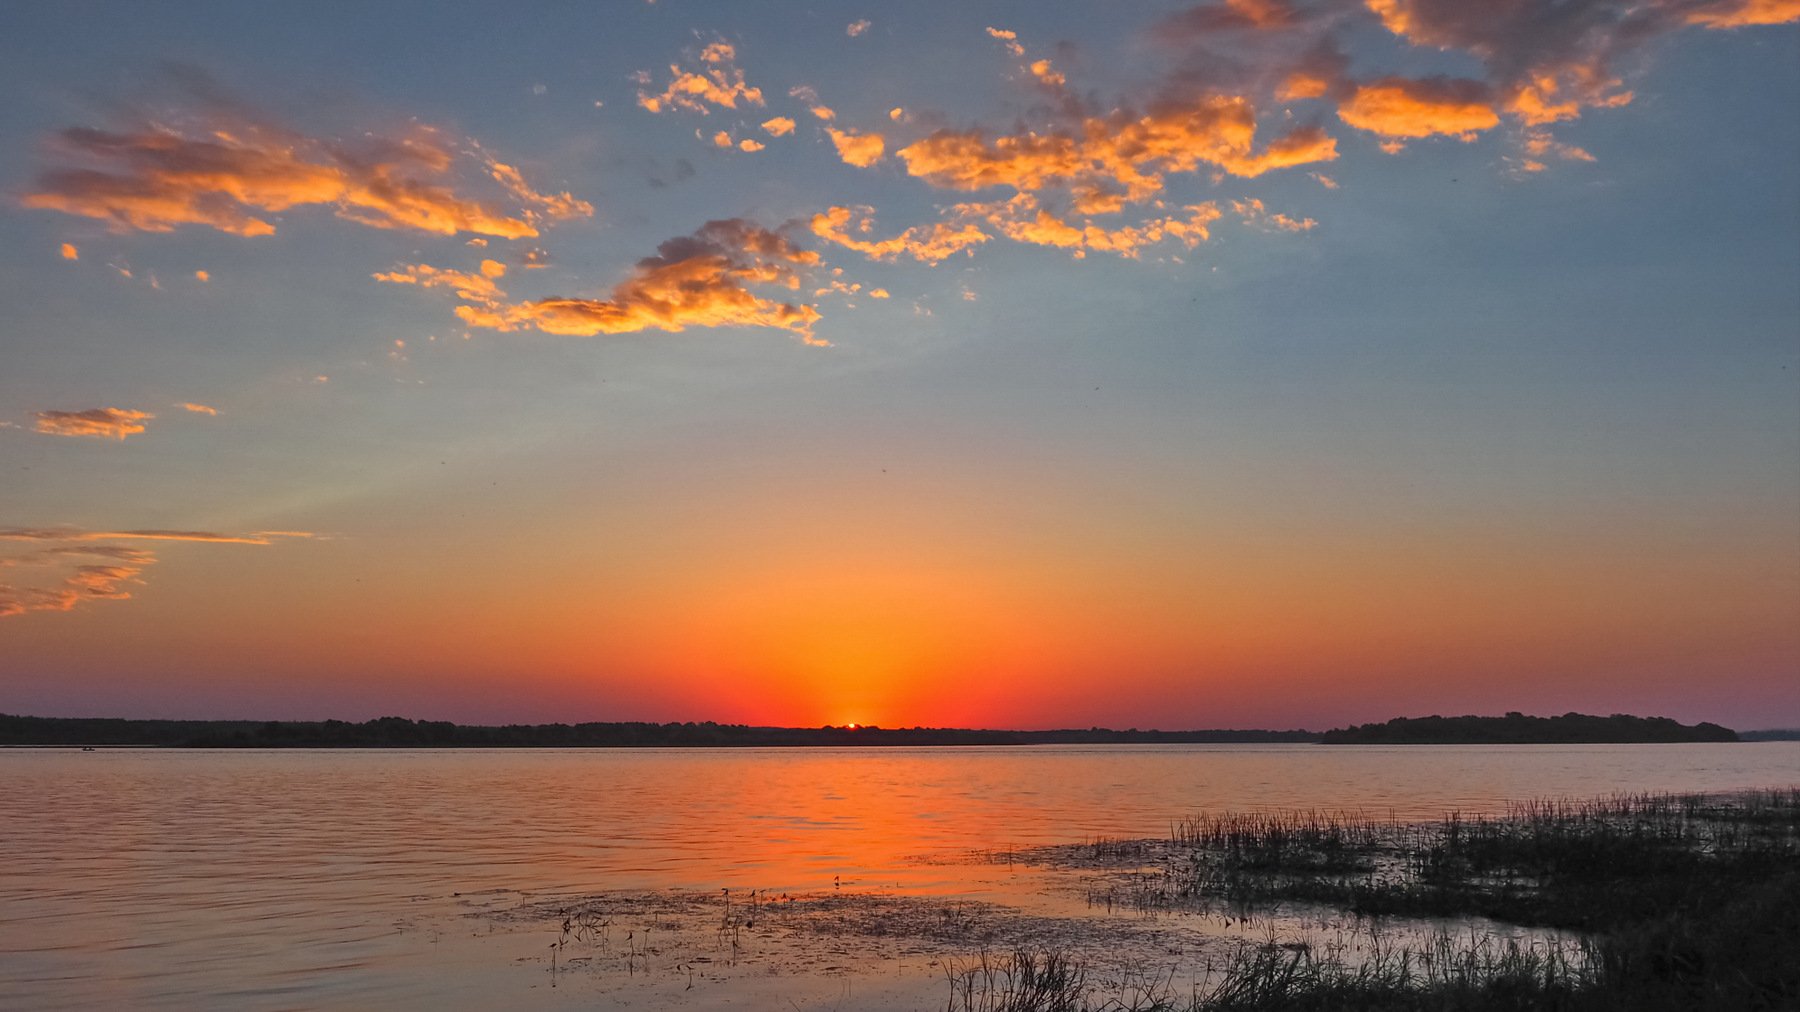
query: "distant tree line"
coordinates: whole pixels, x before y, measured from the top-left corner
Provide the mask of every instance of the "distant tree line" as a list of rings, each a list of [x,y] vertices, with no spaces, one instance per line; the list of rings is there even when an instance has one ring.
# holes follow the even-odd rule
[[[914,727],[889,729],[872,726],[801,728],[762,727],[708,722],[661,723],[627,722],[485,726],[384,717],[360,723],[340,721],[263,721],[135,720],[107,718],[49,718],[0,714],[0,745],[115,745],[217,748],[642,747],[742,747],[1232,743],[1317,742],[1320,736],[1310,731],[1228,730],[1168,731],[1102,728],[1020,731]]]
[[[1740,740],[1736,731],[1708,722],[1690,726],[1662,717],[1648,718],[1617,714],[1604,717],[1571,712],[1560,716],[1534,717],[1514,711],[1497,718],[1477,716],[1397,718],[1381,723],[1369,723],[1325,732],[1322,739],[1325,744],[1444,744],[1730,742]]]

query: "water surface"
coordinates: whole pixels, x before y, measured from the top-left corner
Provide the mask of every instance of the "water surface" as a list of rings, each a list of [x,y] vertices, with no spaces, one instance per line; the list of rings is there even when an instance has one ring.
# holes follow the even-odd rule
[[[376,751],[0,750],[0,1005],[19,1008],[138,1007],[491,1007],[529,992],[536,1003],[574,1003],[578,992],[547,993],[513,940],[480,941],[494,926],[467,915],[487,895],[507,903],[633,889],[808,891],[851,888],[1044,905],[1036,878],[953,859],[970,851],[1165,834],[1172,821],[1200,811],[1315,807],[1428,819],[1449,811],[1494,812],[1519,799],[1648,791],[1717,791],[1800,783],[1800,743],[1622,746],[1066,746],[851,750],[412,750]]]

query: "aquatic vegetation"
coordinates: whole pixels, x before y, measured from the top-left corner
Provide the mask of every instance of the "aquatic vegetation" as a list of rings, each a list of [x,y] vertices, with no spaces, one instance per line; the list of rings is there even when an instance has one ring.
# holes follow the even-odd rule
[[[1038,863],[1109,870],[1090,890],[1090,902],[1111,907],[1219,912],[1242,917],[1297,903],[1332,906],[1360,916],[1484,917],[1516,924],[1589,931],[1653,917],[1670,910],[1704,911],[1742,888],[1768,880],[1800,862],[1800,790],[1784,789],[1730,796],[1634,795],[1584,801],[1542,801],[1519,804],[1499,816],[1467,818],[1453,812],[1436,823],[1405,825],[1388,818],[1310,812],[1207,815],[1176,824],[1167,841],[1111,842],[1103,848],[1047,848],[1021,857]]]
[[[966,967],[952,960],[946,964],[946,976],[950,985],[950,998],[946,1012],[1082,1012],[1090,1008],[1086,971],[1080,963],[1063,952],[1020,949],[1006,957],[994,958],[985,949]]]
[[[1398,943],[1383,934],[1381,919],[1368,920],[1370,944],[1353,953],[1291,941],[1242,946],[1183,997],[1164,992],[1153,1005],[1130,1005],[1105,997],[1072,1008],[1109,1011],[1125,1007],[1210,1012],[1287,1009],[1800,1009],[1800,843],[1800,790],[1790,788],[1731,795],[1634,795],[1575,802],[1544,801],[1519,804],[1500,816],[1466,819],[1454,813],[1433,824],[1406,826],[1389,819],[1297,813],[1205,816],[1178,824],[1167,841],[1113,842],[1099,848],[1050,848],[1025,858],[1105,871],[1089,900],[1152,909],[1267,916],[1301,903],[1334,907],[1358,916],[1469,918],[1572,930],[1575,936],[1520,940],[1477,929]]]

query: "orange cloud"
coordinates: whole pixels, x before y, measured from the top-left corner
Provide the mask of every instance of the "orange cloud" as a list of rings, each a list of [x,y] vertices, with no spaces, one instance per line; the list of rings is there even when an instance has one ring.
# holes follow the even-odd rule
[[[181,402],[177,406],[191,413],[202,414],[209,416],[216,416],[220,413],[218,409],[207,405],[191,402]]]
[[[1597,161],[1594,155],[1579,147],[1556,141],[1548,131],[1542,130],[1527,131],[1524,141],[1524,149],[1528,155],[1536,157],[1554,155],[1565,160],[1589,162]]]
[[[872,26],[872,22],[867,19],[862,19],[851,23],[846,28],[846,34],[851,37],[857,37],[862,35]]]
[[[586,336],[658,330],[677,333],[689,327],[747,326],[786,329],[810,344],[825,344],[811,333],[820,315],[814,306],[764,297],[754,290],[768,285],[797,292],[807,271],[822,263],[818,253],[795,246],[784,234],[736,219],[710,221],[692,235],[664,241],[655,256],[640,260],[628,278],[614,287],[607,298],[558,297],[510,303],[488,278],[472,284],[473,275],[419,265],[376,277],[380,280],[452,289],[463,302],[454,311],[469,326],[508,332],[528,327],[552,334]]]
[[[210,272],[203,269],[194,271],[196,280],[203,283],[210,282],[211,278]]]
[[[1333,88],[1333,81],[1324,75],[1310,70],[1299,70],[1289,75],[1277,90],[1276,97],[1281,100],[1288,101],[1319,98],[1324,96]]]
[[[454,291],[459,298],[477,302],[494,302],[504,297],[504,293],[498,287],[494,279],[504,273],[504,266],[490,260],[484,260],[480,273],[469,273],[437,268],[429,265],[405,265],[398,270],[373,274],[375,280],[396,284],[410,284],[425,288],[446,288]],[[488,263],[502,268],[497,274],[487,268]]]
[[[849,165],[865,168],[873,165],[882,159],[885,149],[885,141],[882,135],[875,133],[859,133],[827,128],[828,133],[841,159]]]
[[[309,532],[261,532],[250,535],[232,535],[193,531],[89,531],[71,527],[50,528],[0,528],[0,540],[50,545],[19,553],[0,554],[0,570],[44,573],[49,579],[22,586],[16,582],[0,582],[0,618],[19,616],[31,611],[68,611],[84,603],[103,600],[124,600],[133,596],[127,586],[144,583],[137,577],[158,560],[154,553],[146,549],[95,542],[133,539],[267,545],[276,537],[311,537]]]
[[[536,236],[538,220],[591,214],[592,207],[565,194],[546,196],[531,190],[512,167],[490,161],[490,175],[527,207],[515,212],[462,194],[451,178],[458,156],[437,130],[417,126],[401,137],[371,137],[354,144],[316,139],[247,118],[239,111],[212,107],[182,128],[163,122],[121,131],[73,127],[58,135],[53,148],[71,164],[44,172],[21,200],[24,207],[57,211],[107,221],[117,230],[167,232],[184,225],[202,225],[239,236],[274,235],[277,226],[265,216],[307,206],[331,206],[338,217],[381,229],[410,229],[446,235],[462,232],[511,238]]]
[[[61,244],[60,251],[61,257],[66,260],[74,261],[79,259],[79,253],[77,247],[72,244],[66,242]]]
[[[1054,89],[1063,87],[1066,83],[1066,76],[1055,69],[1049,60],[1041,59],[1028,64],[1028,69],[1034,79],[1041,84]]]
[[[1158,26],[1159,34],[1180,38],[1189,38],[1239,30],[1273,30],[1286,28],[1304,20],[1288,0],[1225,0],[1221,3],[1199,4],[1166,19]]]
[[[40,411],[35,413],[35,431],[46,434],[75,437],[115,438],[120,440],[145,431],[144,421],[155,418],[154,414],[135,410],[106,407],[76,411]]]
[[[1010,54],[1016,57],[1023,57],[1025,53],[1023,46],[1017,42],[1017,33],[1011,30],[999,29],[990,26],[986,28],[987,34],[1002,43]]]
[[[760,151],[765,149],[766,145],[754,139],[748,138],[739,141],[737,146],[741,151],[749,153]]]
[[[944,188],[972,191],[1002,184],[1024,193],[1065,185],[1087,200],[1109,194],[1139,203],[1163,191],[1165,176],[1211,165],[1237,176],[1254,177],[1279,168],[1335,160],[1336,140],[1317,127],[1301,127],[1271,143],[1261,154],[1254,150],[1256,128],[1254,108],[1241,97],[1209,95],[1183,101],[1164,101],[1142,115],[1121,111],[1107,117],[1086,117],[1077,128],[988,137],[980,130],[940,130],[896,152],[912,175]]]
[[[1695,25],[1714,30],[1800,21],[1800,0],[1567,0],[1561,3],[1450,3],[1443,0],[1365,0],[1367,7],[1387,29],[1414,45],[1463,52],[1480,61],[1487,71],[1487,82],[1500,108],[1530,127],[1578,118],[1584,109],[1618,107],[1633,100],[1613,68],[1626,56],[1665,35]]]
[[[808,107],[808,111],[816,118],[828,122],[835,119],[835,111],[821,103],[815,90],[811,86],[801,85],[789,89],[789,96],[798,99]]]
[[[1800,0],[1721,0],[1690,11],[1687,16],[1688,22],[1714,29],[1783,24],[1800,19]]]
[[[273,544],[276,539],[310,539],[320,537],[316,533],[307,531],[259,531],[242,534],[226,534],[204,531],[161,529],[110,530],[94,531],[70,526],[31,528],[20,527],[0,528],[0,541],[57,542],[82,543],[115,540],[141,540],[263,545]]]
[[[765,121],[760,126],[773,137],[781,137],[792,133],[797,125],[790,117],[778,116]]]
[[[957,213],[979,217],[1014,241],[1069,250],[1080,259],[1089,251],[1110,252],[1129,259],[1137,259],[1145,248],[1171,240],[1191,249],[1210,238],[1209,226],[1221,216],[1217,207],[1210,202],[1182,207],[1186,214],[1149,218],[1139,224],[1106,228],[1090,221],[1074,224],[1046,209],[1031,194],[1021,193],[1002,203],[958,205]]]
[[[1317,226],[1317,221],[1311,218],[1296,219],[1285,214],[1270,212],[1262,200],[1252,198],[1245,200],[1235,200],[1231,202],[1231,207],[1245,225],[1264,231],[1308,232]]]
[[[1352,95],[1339,106],[1339,115],[1348,125],[1386,137],[1418,138],[1444,134],[1469,142],[1480,132],[1496,127],[1500,121],[1487,85],[1480,81],[1439,77],[1420,79],[1388,77],[1356,86]]]
[[[686,70],[678,64],[669,64],[671,81],[659,94],[640,89],[637,96],[638,105],[652,113],[679,110],[708,114],[713,107],[737,109],[740,103],[762,107],[765,103],[761,90],[746,83],[744,72],[735,65],[735,50],[729,43],[718,41],[706,46],[698,56],[700,66]],[[649,84],[649,74],[639,74],[640,83]]]
[[[1694,26],[1717,30],[1800,21],[1800,0],[1506,0],[1500,3],[1465,0],[1227,0],[1198,4],[1159,21],[1153,33],[1158,44],[1180,53],[1180,66],[1168,82],[1175,87],[1260,98],[1268,88],[1277,101],[1331,100],[1344,123],[1377,134],[1382,149],[1394,154],[1407,140],[1446,135],[1470,140],[1508,119],[1528,129],[1579,118],[1585,111],[1628,105],[1634,97],[1616,68],[1636,63],[1635,55],[1664,36]],[[1381,25],[1402,43],[1399,66],[1378,80],[1360,82],[1348,78],[1349,60],[1338,48],[1338,39],[1366,21]],[[1408,58],[1439,67],[1444,52],[1480,68],[1461,83],[1404,69]]]
[[[879,260],[886,260],[906,256],[922,262],[934,264],[989,240],[989,236],[972,224],[941,223],[911,228],[896,236],[882,240],[860,239],[852,231],[865,235],[872,231],[873,210],[867,207],[856,209],[834,206],[826,212],[814,215],[810,223],[811,231],[821,238]]]
[[[568,192],[549,194],[540,193],[531,187],[518,169],[489,157],[487,163],[490,175],[515,197],[526,205],[525,217],[534,221],[539,215],[553,221],[592,217],[594,209],[591,203],[575,198]]]

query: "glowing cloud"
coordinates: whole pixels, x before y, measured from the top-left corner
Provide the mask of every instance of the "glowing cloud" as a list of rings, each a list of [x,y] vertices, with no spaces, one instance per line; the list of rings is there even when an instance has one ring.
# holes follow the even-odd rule
[[[124,439],[128,436],[146,431],[144,421],[155,418],[154,414],[136,410],[106,407],[75,411],[48,410],[35,412],[35,432],[61,436]]]
[[[841,159],[849,165],[864,168],[872,166],[882,159],[885,149],[885,141],[881,134],[873,133],[860,133],[827,128],[828,133]]]
[[[60,251],[61,257],[66,260],[74,261],[79,259],[79,253],[77,247],[72,244],[66,242],[61,244]]]
[[[278,539],[309,539],[318,537],[317,533],[306,531],[259,531],[242,534],[225,534],[205,531],[157,529],[113,530],[95,531],[69,526],[42,528],[12,527],[0,528],[0,541],[62,542],[81,543],[115,540],[140,540],[262,545],[272,544]]]
[[[1069,187],[1082,199],[1113,195],[1135,203],[1148,200],[1163,190],[1167,173],[1192,172],[1207,164],[1237,176],[1254,177],[1279,168],[1328,161],[1337,158],[1336,141],[1317,127],[1301,127],[1274,141],[1260,154],[1254,150],[1256,128],[1254,108],[1244,99],[1222,96],[1206,96],[1186,102],[1163,102],[1142,115],[1122,111],[1107,117],[1091,117],[1074,127],[990,137],[979,130],[940,130],[896,152],[910,174],[942,188],[974,190],[1003,185],[1025,193],[1053,187]]]
[[[1245,225],[1265,231],[1303,232],[1312,230],[1318,223],[1312,218],[1295,219],[1284,213],[1270,212],[1261,199],[1252,199],[1231,202],[1232,209],[1240,218]]]
[[[24,586],[15,581],[0,582],[0,618],[20,616],[32,611],[69,611],[86,602],[130,599],[129,585],[142,585],[139,575],[158,560],[155,554],[147,549],[97,543],[123,540],[268,545],[278,538],[312,538],[311,532],[257,532],[246,536],[197,531],[89,531],[74,527],[32,528],[0,528],[0,542],[24,542],[47,546],[9,554],[0,552],[0,570],[43,574],[45,578]]]
[[[846,28],[846,34],[850,37],[858,37],[862,35],[872,26],[872,22],[867,19],[862,19],[851,23]]]
[[[213,101],[174,125],[162,121],[116,130],[73,128],[58,133],[51,147],[67,164],[44,172],[21,200],[22,205],[108,221],[116,230],[166,232],[185,225],[201,225],[239,236],[273,235],[277,226],[264,216],[306,206],[330,206],[338,217],[380,229],[409,229],[445,235],[468,233],[514,238],[538,235],[537,222],[591,214],[592,207],[565,194],[547,196],[533,191],[514,168],[488,159],[488,174],[525,207],[516,211],[462,194],[452,172],[460,157],[452,143],[431,127],[417,126],[397,138],[368,135],[356,143],[315,139],[251,116],[239,106]]]
[[[429,265],[405,265],[398,270],[373,274],[373,279],[387,283],[416,285],[422,288],[446,288],[454,291],[459,298],[477,302],[493,302],[505,297],[494,279],[504,273],[504,266],[490,260],[484,260],[479,274],[437,268]],[[488,263],[502,267],[499,273],[491,272],[487,267]]]
[[[181,402],[176,406],[191,413],[200,414],[210,416],[216,416],[220,413],[218,409],[207,405],[191,402]]]
[[[941,223],[911,228],[896,236],[882,240],[857,238],[871,232],[873,227],[873,208],[835,207],[816,215],[810,221],[811,231],[821,238],[878,260],[888,260],[904,256],[923,262],[934,264],[989,240],[990,236],[972,224]]]
[[[1389,31],[1415,45],[1464,52],[1482,63],[1496,106],[1528,125],[1542,125],[1579,117],[1584,109],[1618,107],[1633,100],[1615,68],[1625,57],[1662,36],[1692,25],[1715,30],[1800,21],[1800,0],[1570,0],[1559,3],[1456,4],[1438,0],[1367,0],[1367,7]]]
[[[487,163],[490,175],[529,209],[524,214],[529,220],[541,216],[553,221],[592,217],[594,209],[590,203],[573,197],[569,192],[546,194],[534,190],[526,181],[518,169],[489,157]]]
[[[835,119],[835,111],[821,103],[815,90],[811,86],[801,85],[790,89],[789,96],[798,99],[807,106],[809,112],[817,119],[828,122]]]
[[[1221,216],[1216,206],[1210,203],[1185,206],[1185,214],[1149,218],[1138,224],[1107,228],[1092,223],[1074,224],[1041,206],[1033,195],[1023,192],[1004,202],[989,204],[959,204],[957,213],[981,218],[1013,241],[1068,250],[1079,259],[1089,251],[1108,252],[1136,260],[1144,249],[1170,240],[1190,249],[1210,238],[1209,225]]]
[[[1351,126],[1387,137],[1418,138],[1442,134],[1472,142],[1478,133],[1498,126],[1500,121],[1485,83],[1466,79],[1432,78],[1416,80],[1390,77],[1360,85],[1339,107],[1339,116]]]
[[[1715,29],[1783,24],[1800,19],[1800,0],[1721,0],[1690,11],[1687,16],[1688,22]]]
[[[825,344],[811,333],[819,314],[814,306],[766,298],[752,289],[766,285],[798,291],[806,272],[822,263],[818,253],[796,247],[785,235],[739,219],[713,220],[690,236],[667,240],[658,247],[658,255],[640,260],[629,277],[614,287],[607,299],[559,297],[511,303],[489,278],[419,264],[376,276],[378,280],[452,289],[464,304],[456,307],[455,314],[469,326],[502,331],[532,328],[551,334],[585,336],[658,330],[677,333],[691,327],[750,326],[787,330],[809,344]]]
[[[765,121],[760,126],[773,137],[782,137],[790,134],[795,130],[796,124],[793,119],[783,116],[778,116]]]
[[[652,113],[679,110],[708,114],[714,108],[738,109],[740,104],[758,106],[765,105],[762,90],[747,84],[743,70],[735,66],[735,50],[729,43],[718,41],[706,46],[698,56],[699,66],[685,69],[678,64],[669,64],[671,79],[661,93],[640,89],[637,95],[637,105]],[[637,75],[641,84],[649,85],[648,72]]]

